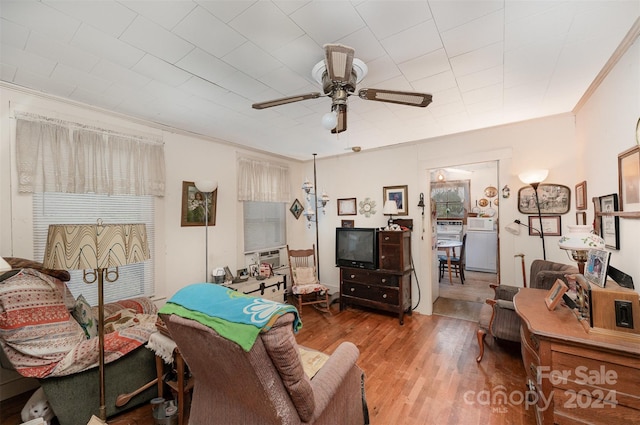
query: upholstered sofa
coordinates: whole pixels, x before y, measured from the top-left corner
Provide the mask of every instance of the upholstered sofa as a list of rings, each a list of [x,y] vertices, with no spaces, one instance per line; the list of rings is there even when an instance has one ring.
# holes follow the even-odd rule
[[[479,327],[477,331],[477,339],[480,351],[476,361],[480,362],[484,354],[484,340],[486,333],[491,334],[495,339],[516,342],[520,342],[520,319],[514,308],[513,298],[520,288],[508,285],[491,285],[495,292],[494,299],[487,299],[480,314]],[[532,262],[529,275],[530,287],[533,288],[549,290],[558,278],[567,283],[566,275],[576,274],[578,271],[577,266],[537,259]]]
[[[5,258],[13,269],[0,275],[0,342],[2,367],[15,370],[21,375],[38,379],[58,420],[61,425],[82,425],[87,423],[92,415],[98,415],[99,405],[98,343],[95,311],[80,296],[75,300],[65,284],[70,278],[68,271],[45,270],[40,263],[16,258]],[[135,298],[105,305],[105,354],[106,414],[110,416],[150,400],[158,393],[155,385],[134,397],[123,407],[115,407],[117,395],[131,393],[156,378],[154,353],[144,346],[151,334],[156,331],[157,309],[149,298]],[[91,290],[96,290],[95,286],[88,286]]]

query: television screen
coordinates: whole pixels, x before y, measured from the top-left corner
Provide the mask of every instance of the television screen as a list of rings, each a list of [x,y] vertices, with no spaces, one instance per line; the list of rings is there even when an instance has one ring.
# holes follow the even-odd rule
[[[338,266],[374,269],[378,269],[377,240],[377,229],[373,228],[336,228],[336,265]]]

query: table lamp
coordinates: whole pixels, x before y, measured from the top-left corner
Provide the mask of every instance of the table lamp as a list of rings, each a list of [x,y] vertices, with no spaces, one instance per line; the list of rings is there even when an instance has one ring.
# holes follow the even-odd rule
[[[387,200],[384,205],[383,210],[383,215],[388,215],[389,217],[388,224],[389,228],[393,223],[393,215],[397,215],[398,214],[398,210],[396,201],[392,200]]]
[[[589,249],[602,249],[605,245],[605,241],[599,236],[593,233],[591,225],[569,225],[569,233],[561,237],[558,242],[559,248],[567,251],[567,255],[571,256],[572,260],[578,262],[578,269],[580,274],[583,274],[588,255]]]

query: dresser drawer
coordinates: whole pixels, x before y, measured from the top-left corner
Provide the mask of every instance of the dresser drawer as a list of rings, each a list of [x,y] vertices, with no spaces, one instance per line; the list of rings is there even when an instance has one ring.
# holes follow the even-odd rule
[[[361,283],[381,286],[398,287],[399,285],[399,279],[397,275],[382,273],[378,273],[370,271],[357,269],[344,269],[342,272],[342,279],[344,282],[351,281]]]
[[[379,239],[380,246],[390,244],[395,245],[400,245],[402,242],[404,237],[403,232],[384,232],[380,234]],[[395,249],[399,249],[396,246]]]
[[[399,290],[396,288],[387,287],[376,285],[369,285],[350,282],[344,282],[342,286],[342,295],[346,297],[351,297],[370,300],[371,301],[397,306],[399,303]]]

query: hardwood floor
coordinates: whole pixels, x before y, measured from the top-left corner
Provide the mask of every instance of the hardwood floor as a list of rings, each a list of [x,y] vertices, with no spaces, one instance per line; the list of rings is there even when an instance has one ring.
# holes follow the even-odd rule
[[[331,354],[342,341],[351,341],[357,345],[361,353],[358,363],[366,375],[365,386],[371,424],[378,425],[400,424],[408,425],[437,424],[481,424],[535,425],[534,413],[520,401],[524,393],[525,374],[518,346],[500,345],[488,336],[484,360],[478,365],[475,360],[478,349],[475,336],[476,324],[469,321],[434,315],[430,316],[415,314],[405,317],[404,325],[400,326],[396,316],[357,308],[349,308],[341,313],[334,303],[331,315],[321,313],[309,306],[304,307],[302,319],[304,325],[297,335],[297,343]],[[145,405],[108,421],[113,425],[153,425],[149,406]],[[16,425],[20,423],[20,411],[29,394],[21,402],[16,398],[0,403],[1,424]],[[502,393],[514,402],[505,404],[490,403],[492,396]]]

